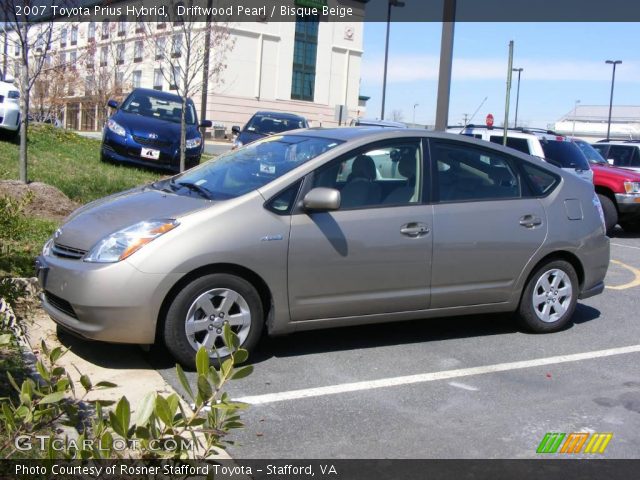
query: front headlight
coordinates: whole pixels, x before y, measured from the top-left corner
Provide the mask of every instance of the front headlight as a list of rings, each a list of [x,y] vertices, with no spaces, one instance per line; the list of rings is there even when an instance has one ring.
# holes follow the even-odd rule
[[[54,242],[53,238],[50,238],[45,244],[42,251],[42,255],[45,256],[50,256],[51,252],[51,249]]]
[[[624,184],[625,190],[627,194],[639,194],[640,192],[640,182],[633,182],[625,181]]]
[[[186,140],[186,147],[187,149],[191,149],[199,147],[201,145],[202,141],[200,137],[196,137],[196,138]]]
[[[112,119],[107,120],[107,126],[109,130],[118,135],[124,137],[126,136],[126,132],[124,128]]]
[[[104,238],[95,245],[84,259],[85,262],[106,263],[111,263],[120,261],[125,259],[144,246],[152,241],[156,238],[173,229],[179,225],[177,221],[173,219],[161,219],[157,220],[144,221],[111,234]]]

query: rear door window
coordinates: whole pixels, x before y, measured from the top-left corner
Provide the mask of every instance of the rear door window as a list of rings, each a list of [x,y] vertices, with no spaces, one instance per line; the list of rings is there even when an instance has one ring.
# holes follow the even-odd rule
[[[585,156],[579,148],[572,142],[566,141],[542,140],[541,142],[545,158],[553,164],[562,168],[572,168],[578,170],[589,170],[590,168],[589,164]]]
[[[528,140],[523,138],[519,138],[511,137],[507,136],[507,142],[506,146],[527,154],[530,154],[530,150]],[[491,135],[490,140],[493,143],[503,145],[504,136]]]
[[[614,159],[614,165],[622,167],[627,167],[632,166],[632,158],[635,148],[631,146],[611,145],[609,152],[609,158]]]

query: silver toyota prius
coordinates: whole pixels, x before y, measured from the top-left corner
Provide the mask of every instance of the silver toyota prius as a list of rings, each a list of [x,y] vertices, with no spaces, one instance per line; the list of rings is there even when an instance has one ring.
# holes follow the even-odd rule
[[[512,312],[525,328],[535,332],[554,332],[569,324],[578,300],[602,293],[609,260],[609,239],[605,236],[602,210],[592,185],[547,163],[514,150],[457,135],[418,130],[357,128],[299,130],[265,138],[176,176],[95,201],[77,210],[46,244],[36,263],[44,308],[61,327],[88,339],[112,342],[150,344],[162,340],[180,363],[193,366],[195,353],[201,345],[223,357],[229,354],[221,336],[227,323],[247,350],[255,347],[265,328],[272,335],[312,329],[493,312]]]

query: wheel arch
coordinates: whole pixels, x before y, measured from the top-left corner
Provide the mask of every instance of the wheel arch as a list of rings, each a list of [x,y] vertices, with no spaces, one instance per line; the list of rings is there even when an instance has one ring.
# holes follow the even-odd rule
[[[186,286],[194,280],[205,275],[221,273],[235,275],[249,282],[258,292],[263,307],[264,319],[265,323],[271,312],[273,303],[273,299],[271,291],[262,277],[255,272],[247,268],[240,265],[228,263],[220,263],[203,266],[195,269],[181,277],[171,288],[164,298],[159,311],[156,323],[156,342],[160,341],[162,337],[162,332],[168,309],[178,293]]]
[[[559,251],[552,252],[540,259],[531,269],[528,274],[520,292],[520,298],[519,303],[521,302],[526,288],[534,274],[542,265],[555,260],[564,260],[571,264],[575,271],[578,278],[579,288],[581,292],[584,285],[585,275],[584,268],[579,258],[572,252],[564,250],[557,250]]]

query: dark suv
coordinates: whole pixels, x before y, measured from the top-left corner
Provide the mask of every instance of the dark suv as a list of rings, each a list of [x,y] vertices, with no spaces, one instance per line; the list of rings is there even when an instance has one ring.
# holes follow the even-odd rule
[[[297,129],[309,128],[307,120],[303,117],[293,114],[280,112],[258,111],[251,118],[243,128],[239,126],[233,126],[232,131],[236,136],[233,146],[234,149],[241,147],[258,139],[271,135]]]

